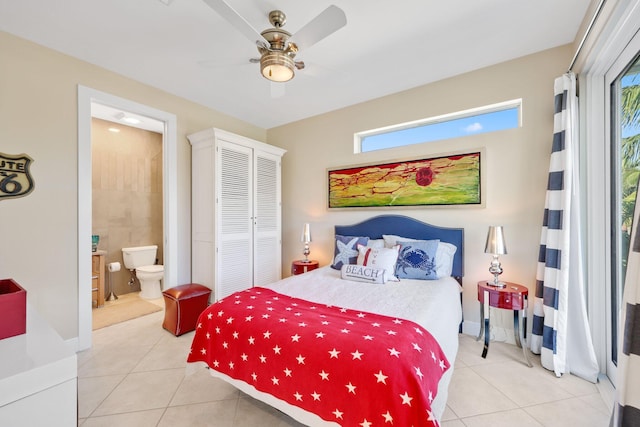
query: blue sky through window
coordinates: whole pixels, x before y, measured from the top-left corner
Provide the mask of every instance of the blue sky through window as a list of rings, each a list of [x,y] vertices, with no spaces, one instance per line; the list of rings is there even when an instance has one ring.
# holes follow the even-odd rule
[[[414,144],[461,137],[476,134],[514,128],[519,127],[519,107],[512,106],[506,109],[473,115],[461,118],[447,119],[443,121],[428,123],[405,129],[391,130],[382,133],[361,137],[361,151],[365,152]]]

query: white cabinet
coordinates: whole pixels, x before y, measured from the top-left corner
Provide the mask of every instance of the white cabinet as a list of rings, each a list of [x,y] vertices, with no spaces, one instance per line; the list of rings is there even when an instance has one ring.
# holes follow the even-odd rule
[[[281,279],[281,159],[286,150],[218,129],[208,129],[188,136],[192,149],[192,281],[209,287],[213,290],[216,301],[236,291],[269,283]]]
[[[39,313],[27,302],[27,328],[24,334],[0,340],[0,419],[0,426],[24,427],[39,426],[76,426],[78,413],[77,398],[77,356]]]

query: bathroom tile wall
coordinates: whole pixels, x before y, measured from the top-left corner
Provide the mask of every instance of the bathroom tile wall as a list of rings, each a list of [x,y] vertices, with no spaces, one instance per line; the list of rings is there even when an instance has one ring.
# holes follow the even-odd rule
[[[100,236],[99,249],[107,251],[106,262],[120,262],[123,270],[111,274],[114,292],[118,295],[139,290],[138,281],[132,288],[128,284],[130,272],[124,268],[121,249],[128,246],[158,245],[158,263],[162,263],[163,222],[162,199],[162,134],[122,125],[94,118],[92,122],[92,233]],[[108,128],[118,128],[119,132],[112,132]]]

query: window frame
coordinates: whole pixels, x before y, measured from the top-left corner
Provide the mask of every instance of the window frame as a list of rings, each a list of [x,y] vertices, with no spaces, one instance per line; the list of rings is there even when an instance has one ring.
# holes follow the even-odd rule
[[[519,98],[488,105],[426,118],[382,127],[354,133],[354,153],[357,154],[396,148],[400,148],[417,144],[415,143],[405,144],[382,149],[362,150],[362,143],[367,137],[403,131],[409,129],[437,124],[497,112],[513,109],[517,109],[518,113],[518,119],[517,128],[522,127],[522,110],[523,106],[522,98]],[[425,141],[424,143],[440,141],[456,138],[452,137],[429,141]],[[512,129],[512,128],[501,129],[501,130]],[[494,131],[482,132],[489,133]]]

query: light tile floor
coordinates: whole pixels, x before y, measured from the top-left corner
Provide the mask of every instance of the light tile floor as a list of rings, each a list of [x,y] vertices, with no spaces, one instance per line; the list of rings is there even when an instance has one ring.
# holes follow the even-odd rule
[[[270,407],[243,394],[220,380],[210,377],[205,369],[187,373],[185,360],[194,333],[176,337],[162,329],[163,311],[94,331],[92,349],[78,353],[79,425],[83,427],[106,426],[135,427],[156,426],[277,427],[302,425]],[[442,427],[521,426],[563,426],[604,427],[608,425],[613,394],[610,383],[603,381],[596,386],[570,374],[559,378],[540,366],[539,357],[531,355],[534,368],[524,365],[522,350],[510,344],[492,342],[487,359],[481,359],[482,343],[467,335],[460,335],[460,346],[450,387],[447,407],[442,420]]]

